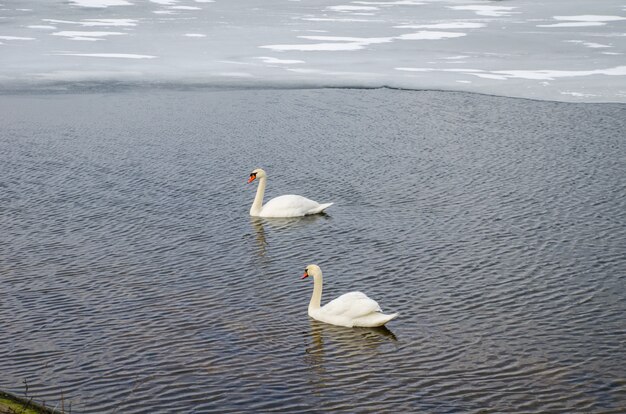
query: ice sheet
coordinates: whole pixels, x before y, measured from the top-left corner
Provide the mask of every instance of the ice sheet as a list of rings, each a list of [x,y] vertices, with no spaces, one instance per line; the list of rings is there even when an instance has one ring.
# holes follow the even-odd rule
[[[626,42],[626,12],[622,0],[599,0],[592,2],[556,0],[543,4],[529,0],[492,1],[486,0],[357,0],[260,1],[244,0],[70,0],[3,0],[3,13],[0,17],[0,90],[44,89],[62,84],[70,88],[84,81],[107,83],[113,81],[131,84],[140,80],[142,85],[189,84],[216,87],[392,87],[397,88],[459,90],[538,99],[590,102],[626,102],[626,75],[623,71]]]

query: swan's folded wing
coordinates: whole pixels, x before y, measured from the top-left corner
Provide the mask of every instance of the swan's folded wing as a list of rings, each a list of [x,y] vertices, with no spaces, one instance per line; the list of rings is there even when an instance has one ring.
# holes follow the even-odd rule
[[[371,299],[361,292],[350,292],[338,297],[322,307],[324,313],[351,318],[357,318],[375,312],[381,311],[380,307],[377,302]]]
[[[278,217],[301,216],[306,214],[310,211],[319,207],[318,203],[314,201],[298,195],[283,195],[269,200],[263,207],[262,211],[263,215],[269,217],[274,216]]]

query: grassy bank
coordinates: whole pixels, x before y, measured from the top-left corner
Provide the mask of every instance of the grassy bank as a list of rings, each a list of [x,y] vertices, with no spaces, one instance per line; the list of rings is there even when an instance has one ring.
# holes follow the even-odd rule
[[[0,414],[51,414],[53,413],[60,414],[64,413],[61,410],[48,408],[42,405],[36,403],[29,399],[23,398],[1,391],[0,392]]]

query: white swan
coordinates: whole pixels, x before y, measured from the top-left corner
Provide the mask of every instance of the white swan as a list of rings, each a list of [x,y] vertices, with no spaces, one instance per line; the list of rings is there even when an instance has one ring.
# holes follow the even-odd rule
[[[267,177],[266,172],[262,169],[254,169],[250,175],[248,182],[249,184],[257,178],[259,182],[255,198],[250,210],[250,215],[260,217],[297,217],[320,213],[325,209],[332,205],[333,203],[320,204],[314,201],[298,195],[284,195],[272,199],[263,206],[263,201]]]
[[[306,267],[301,280],[309,276],[313,276],[314,282],[313,294],[308,309],[308,315],[314,319],[330,324],[347,327],[376,327],[381,326],[398,316],[398,313],[388,315],[383,314],[377,302],[371,299],[361,292],[349,292],[335,299],[321,307],[321,301],[323,280],[321,270],[318,265],[311,264]]]

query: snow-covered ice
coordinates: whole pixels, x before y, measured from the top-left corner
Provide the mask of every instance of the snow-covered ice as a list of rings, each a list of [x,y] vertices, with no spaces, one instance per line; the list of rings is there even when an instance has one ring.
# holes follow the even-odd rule
[[[140,80],[142,84],[189,84],[210,86],[305,87],[392,87],[414,89],[460,90],[527,98],[584,102],[626,102],[626,74],[623,69],[626,44],[626,10],[621,0],[602,0],[573,3],[567,0],[553,0],[548,4],[525,0],[498,2],[483,0],[316,0],[298,1],[276,0],[142,0],[3,0],[0,33],[0,90],[38,89],[63,83],[116,81],[130,83]]]

